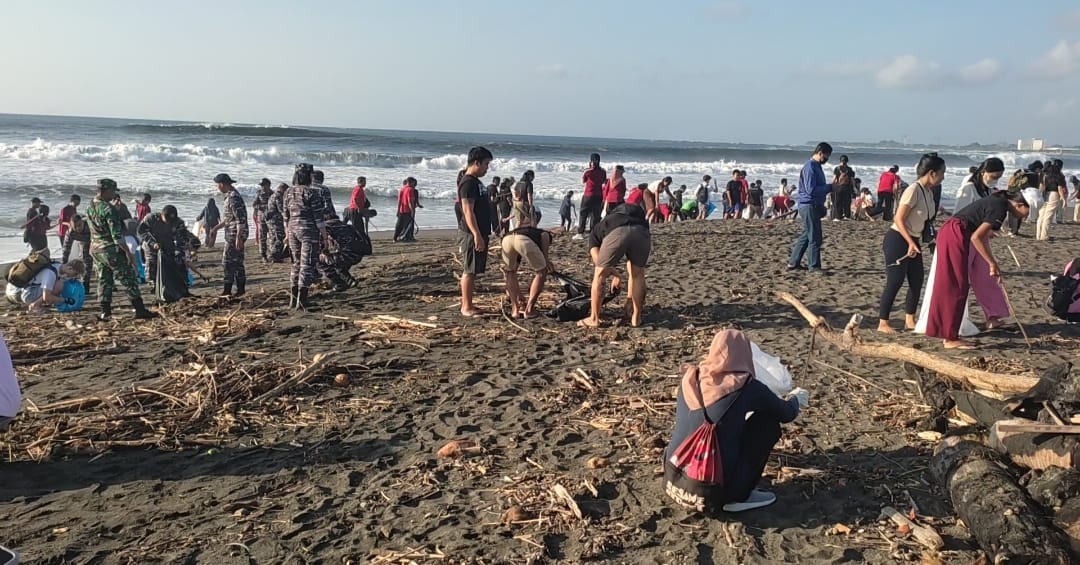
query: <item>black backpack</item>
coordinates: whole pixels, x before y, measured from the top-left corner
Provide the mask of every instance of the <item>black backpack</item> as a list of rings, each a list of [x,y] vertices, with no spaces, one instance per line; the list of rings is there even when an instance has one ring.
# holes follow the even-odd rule
[[[1080,257],[1071,261],[1066,268],[1063,275],[1055,275],[1051,277],[1051,293],[1046,304],[1049,311],[1059,318],[1072,322],[1080,321],[1080,314],[1068,312],[1070,307],[1078,298],[1076,293],[1080,287]]]

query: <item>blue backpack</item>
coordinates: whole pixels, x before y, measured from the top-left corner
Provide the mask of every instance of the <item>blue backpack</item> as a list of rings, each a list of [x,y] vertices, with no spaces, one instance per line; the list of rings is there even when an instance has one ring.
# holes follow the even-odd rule
[[[64,284],[63,290],[61,296],[65,301],[55,305],[56,312],[64,313],[77,311],[82,309],[85,301],[86,290],[81,281],[67,280]]]

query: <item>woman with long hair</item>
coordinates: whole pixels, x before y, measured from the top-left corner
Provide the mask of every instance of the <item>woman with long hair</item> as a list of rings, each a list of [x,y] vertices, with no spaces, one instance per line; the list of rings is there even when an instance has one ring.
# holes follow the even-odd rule
[[[623,165],[616,165],[613,170],[611,175],[605,182],[602,189],[603,203],[603,214],[605,215],[614,207],[624,202],[627,191]]]
[[[946,167],[944,160],[935,153],[922,155],[916,169],[917,179],[901,196],[891,227],[886,232],[883,242],[883,248],[886,270],[886,283],[880,300],[878,331],[885,333],[896,333],[889,325],[890,310],[906,278],[908,287],[905,303],[905,329],[914,330],[916,323],[916,310],[923,282],[924,268],[921,245],[922,234],[928,223],[932,222],[936,209],[932,189],[943,181]]]
[[[1058,210],[1067,200],[1067,185],[1065,177],[1061,169],[1063,162],[1056,159],[1047,163],[1044,169],[1039,188],[1043,196],[1044,203],[1038,212],[1038,218],[1036,226],[1036,240],[1049,240],[1049,227],[1055,220]]]
[[[934,285],[928,316],[926,336],[942,338],[946,349],[974,349],[973,344],[958,337],[969,290],[973,289],[986,317],[988,329],[999,327],[1003,319],[1010,314],[1000,283],[1001,273],[991,248],[989,240],[992,232],[1000,231],[1010,212],[1020,219],[1028,217],[1030,209],[1022,194],[1000,191],[986,198],[980,199],[957,211],[942,227],[937,237],[937,252],[940,256],[936,268]]]

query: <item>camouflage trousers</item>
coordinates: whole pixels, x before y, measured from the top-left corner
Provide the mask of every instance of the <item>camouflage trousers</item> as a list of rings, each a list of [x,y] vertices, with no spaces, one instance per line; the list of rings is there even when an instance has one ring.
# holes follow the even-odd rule
[[[226,231],[223,258],[223,282],[227,285],[231,285],[235,283],[242,286],[246,283],[246,272],[244,263],[245,253],[243,246],[238,250],[234,246],[236,239],[236,234]]]
[[[355,265],[361,262],[362,257],[352,249],[348,248],[344,248],[325,257],[326,261],[320,260],[318,266],[320,271],[332,282],[336,285],[342,285],[347,283],[352,280],[350,269]]]
[[[321,245],[320,236],[318,231],[305,230],[290,226],[288,234],[288,242],[292,256],[291,285],[303,289],[309,288],[320,276],[317,269]]]
[[[111,307],[112,296],[115,289],[115,281],[118,280],[125,288],[127,296],[133,304],[141,301],[141,295],[137,282],[136,274],[126,254],[115,245],[110,245],[103,248],[93,250],[91,254],[97,271],[98,281],[98,293],[99,303],[103,311],[109,311]]]
[[[267,260],[274,261],[280,261],[283,257],[284,247],[286,240],[286,232],[284,224],[280,219],[276,221],[269,221],[267,233],[268,237],[268,251]]]
[[[258,240],[260,252],[260,257],[266,261],[269,257],[268,253],[269,231],[270,226],[268,221],[261,215],[258,221]]]

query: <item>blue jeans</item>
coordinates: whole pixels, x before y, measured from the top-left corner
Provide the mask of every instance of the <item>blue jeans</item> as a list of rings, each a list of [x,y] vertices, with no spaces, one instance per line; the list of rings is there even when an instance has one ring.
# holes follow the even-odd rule
[[[821,269],[821,251],[823,239],[821,219],[812,205],[798,205],[798,218],[802,221],[803,229],[795,242],[788,262],[789,266],[798,266],[801,262],[804,254],[809,250],[809,270]]]

